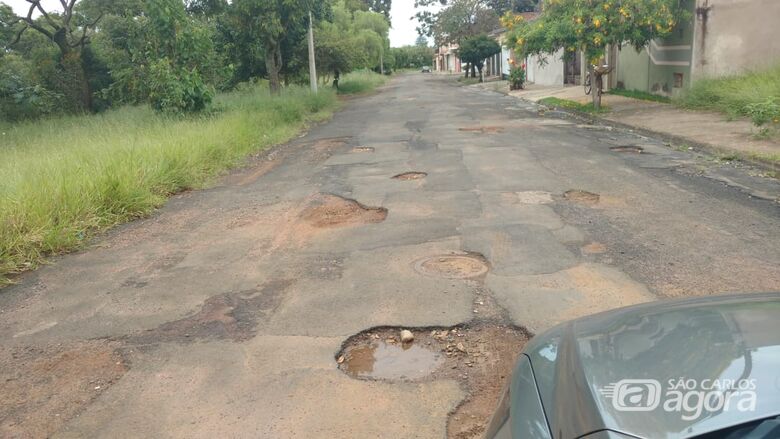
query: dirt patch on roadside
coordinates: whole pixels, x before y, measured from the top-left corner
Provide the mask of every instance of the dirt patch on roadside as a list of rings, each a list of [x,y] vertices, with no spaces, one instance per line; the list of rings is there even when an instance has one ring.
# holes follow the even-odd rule
[[[518,355],[529,338],[528,334],[520,328],[487,322],[476,323],[448,328],[410,328],[415,338],[412,343],[401,343],[399,328],[380,328],[364,332],[348,339],[336,357],[340,370],[357,379],[379,380],[424,381],[449,379],[458,381],[468,395],[448,417],[448,437],[461,439],[481,437],[496,407],[500,394],[511,374]]]
[[[394,179],[402,180],[406,181],[413,180],[419,180],[425,178],[428,174],[424,172],[411,171],[413,172],[408,172],[399,174],[392,177]]]
[[[255,335],[259,320],[271,313],[280,305],[293,280],[274,280],[259,288],[235,293],[221,294],[207,299],[202,306],[200,311],[188,317],[163,324],[157,328],[124,337],[122,340],[133,346],[155,345],[162,343],[189,343],[202,340],[224,339],[240,342],[250,339]]]
[[[498,126],[482,126],[480,127],[465,127],[459,128],[459,131],[468,132],[479,133],[484,134],[501,133],[504,131],[504,127]]]
[[[318,197],[307,207],[303,211],[299,218],[315,228],[328,228],[343,227],[364,224],[378,223],[385,220],[388,212],[387,209],[380,207],[372,207],[366,206],[352,199],[348,199],[333,195],[327,194]]]
[[[129,367],[118,352],[119,343],[102,340],[92,340],[74,344],[33,347],[0,348],[0,437],[19,438],[42,438],[50,436],[123,376]]]
[[[588,205],[593,205],[598,204],[601,195],[582,190],[567,190],[563,195],[566,200],[571,201],[577,203]]]

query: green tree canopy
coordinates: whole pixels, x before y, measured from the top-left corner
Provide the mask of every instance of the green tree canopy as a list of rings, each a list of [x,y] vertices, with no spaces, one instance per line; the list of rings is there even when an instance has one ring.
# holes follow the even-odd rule
[[[485,59],[501,52],[501,46],[493,39],[484,34],[471,37],[464,38],[461,42],[458,50],[458,54],[462,61],[466,62],[474,66],[478,69],[480,76],[480,81],[482,81],[482,70]]]
[[[679,20],[686,18],[688,14],[682,9],[679,0],[544,0],[543,11],[539,19],[531,22],[524,22],[505,17],[501,21],[511,27],[510,42],[514,43],[518,52],[528,54],[551,54],[563,49],[567,55],[581,50],[590,64],[598,64],[609,45],[620,47],[628,44],[639,50],[653,39],[669,35]],[[602,75],[608,72],[596,68],[593,72],[595,82],[594,106],[599,107]]]

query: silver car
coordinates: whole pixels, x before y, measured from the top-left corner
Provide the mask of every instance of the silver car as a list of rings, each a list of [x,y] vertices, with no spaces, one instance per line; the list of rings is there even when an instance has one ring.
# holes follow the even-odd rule
[[[509,384],[489,425],[486,437],[492,439],[517,438],[529,439],[540,438],[699,438],[703,439],[762,438],[780,438],[780,293],[760,293],[656,302],[610,311],[565,323],[533,338],[520,356]]]

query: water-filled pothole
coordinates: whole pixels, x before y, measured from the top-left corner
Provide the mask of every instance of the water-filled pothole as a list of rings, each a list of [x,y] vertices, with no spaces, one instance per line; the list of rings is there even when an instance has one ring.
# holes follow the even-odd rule
[[[374,152],[376,148],[364,146],[357,146],[359,147],[355,147],[350,151],[357,153],[370,152]]]
[[[599,194],[597,194],[582,190],[569,190],[564,193],[564,198],[571,201],[583,204],[591,205],[599,203],[600,198]]]
[[[349,375],[355,378],[365,378],[395,380],[404,379],[413,380],[423,378],[431,374],[443,362],[442,357],[439,353],[418,344],[397,342],[393,339],[378,339],[346,350],[342,357],[338,357],[341,362],[341,369]]]
[[[425,178],[428,174],[424,172],[411,171],[413,172],[407,172],[396,175],[391,178],[395,179],[408,181],[406,180],[417,180]]]
[[[328,194],[323,194],[315,198],[312,202],[301,214],[301,219],[318,228],[341,227],[363,224],[378,223],[385,220],[388,212],[386,208],[366,206],[354,200]]]
[[[414,336],[413,342],[405,345],[400,342],[399,328],[384,327],[366,331],[349,338],[336,356],[339,369],[355,379],[394,381],[414,381],[453,380],[460,383],[467,396],[449,416],[447,427],[448,437],[455,438],[478,437],[483,433],[496,406],[500,394],[511,374],[518,355],[529,338],[529,334],[522,329],[512,326],[483,321],[478,323],[448,327],[410,328]]]
[[[644,153],[644,149],[642,147],[636,146],[626,145],[622,145],[624,146],[616,146],[610,147],[610,150],[614,152],[625,153],[631,153],[640,154]]]
[[[486,274],[489,268],[487,263],[481,256],[469,254],[450,254],[427,257],[420,259],[414,262],[413,266],[415,271],[422,274],[430,276],[442,277],[450,279],[467,279],[476,277]]]

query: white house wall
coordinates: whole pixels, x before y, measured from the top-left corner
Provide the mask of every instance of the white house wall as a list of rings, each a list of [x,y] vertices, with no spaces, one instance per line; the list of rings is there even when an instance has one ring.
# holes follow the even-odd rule
[[[536,56],[529,56],[526,61],[527,75],[527,80],[539,85],[564,85],[564,72],[563,49],[553,54],[549,54],[543,57],[545,62],[542,62],[540,57]]]

